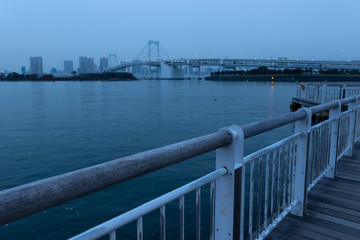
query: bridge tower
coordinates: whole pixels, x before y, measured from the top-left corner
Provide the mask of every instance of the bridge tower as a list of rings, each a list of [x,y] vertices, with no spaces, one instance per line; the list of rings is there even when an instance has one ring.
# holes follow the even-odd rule
[[[148,47],[148,53],[149,61],[153,60],[152,59],[152,51],[155,46],[156,48],[156,60],[159,60],[160,58],[160,48],[159,50],[160,45],[159,41],[157,41],[149,40],[147,45]]]
[[[149,40],[147,46],[148,50],[148,54],[149,62],[150,62],[155,59],[152,58],[152,53],[155,47],[156,49],[156,57],[155,61],[160,61],[160,45],[159,41]],[[161,66],[153,66],[150,64],[148,65],[149,73],[149,78],[160,78],[161,72]],[[155,73],[155,77],[154,75]]]

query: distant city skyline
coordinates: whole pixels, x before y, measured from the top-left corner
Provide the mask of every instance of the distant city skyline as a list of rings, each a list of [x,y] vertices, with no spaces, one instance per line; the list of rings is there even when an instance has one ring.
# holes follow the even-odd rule
[[[58,1],[35,0],[31,1],[21,0],[3,0],[0,17],[1,27],[0,31],[2,36],[7,36],[0,39],[0,71],[5,70],[20,72],[22,65],[29,69],[29,56],[42,56],[44,72],[49,72],[52,67],[62,71],[64,60],[71,60],[75,71],[78,67],[79,56],[90,56],[98,65],[101,57],[109,57],[109,66],[111,66],[110,54],[116,54],[118,61],[133,60],[149,40],[159,40],[166,53],[162,52],[162,57],[179,58],[273,58],[286,57],[290,59],[341,60],[360,60],[360,50],[358,46],[360,37],[358,29],[360,0],[321,0],[317,1],[303,0],[292,1],[278,0],[271,1],[263,0],[252,1],[244,0],[207,1],[203,0],[193,1],[185,0],[180,3],[165,0],[147,1],[143,0],[125,1],[108,0],[105,2],[79,0],[75,1],[66,0]]]

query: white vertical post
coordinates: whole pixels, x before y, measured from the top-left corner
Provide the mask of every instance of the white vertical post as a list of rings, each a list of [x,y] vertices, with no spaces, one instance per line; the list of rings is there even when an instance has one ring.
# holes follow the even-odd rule
[[[340,87],[340,99],[341,99],[345,98],[345,94],[343,93],[346,91],[344,91],[346,87],[346,85],[345,84],[341,84]]]
[[[330,146],[329,165],[331,167],[329,171],[324,175],[329,178],[334,178],[335,176],[336,165],[337,155],[337,148],[339,127],[339,117],[341,113],[341,101],[339,100],[335,100],[338,104],[339,105],[335,108],[329,110],[329,119],[332,119],[331,126]]]
[[[233,124],[231,127],[219,129],[227,131],[232,135],[232,143],[225,147],[216,150],[216,169],[225,167],[228,171],[226,175],[217,179],[216,181],[215,198],[215,239],[228,240],[233,240],[234,236],[234,232],[240,231],[240,229],[234,229],[234,216],[236,215],[234,211],[235,185],[235,165],[242,165],[243,161],[243,156],[244,134],[242,128]],[[244,202],[241,203],[243,206]]]
[[[327,85],[326,84],[322,84],[322,92],[321,103],[325,103],[326,99],[326,89]]]
[[[355,134],[356,110],[358,99],[358,97],[356,97],[355,101],[348,104],[348,110],[351,110],[350,117],[348,140],[347,147],[348,145],[349,149],[345,154],[345,156],[352,156],[353,150],[354,140]]]
[[[310,108],[303,108],[298,111],[305,111],[307,115],[306,119],[295,121],[295,133],[299,132],[304,133],[297,139],[296,158],[295,185],[294,197],[300,201],[291,211],[292,214],[303,217],[306,206],[306,174],[308,158],[309,154],[308,149],[309,151],[309,143],[310,145],[309,139],[311,127],[311,122],[312,114]]]
[[[306,94],[307,88],[306,90],[307,86],[303,85],[306,87],[303,88],[301,83],[300,88],[300,98],[306,98]]]

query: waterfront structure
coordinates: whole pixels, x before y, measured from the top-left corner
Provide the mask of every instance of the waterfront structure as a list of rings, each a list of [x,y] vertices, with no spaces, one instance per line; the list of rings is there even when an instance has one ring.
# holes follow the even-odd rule
[[[69,60],[65,60],[64,63],[64,73],[66,74],[70,74],[74,71],[73,68],[73,61]]]
[[[38,56],[40,57],[30,57],[30,74],[35,74],[39,75],[43,74],[43,64],[42,57]]]
[[[329,102],[329,101],[342,99],[347,98],[354,95],[360,95],[360,84],[355,82],[351,82],[347,83],[305,83],[297,84],[296,89],[296,97],[292,97],[292,102],[290,106],[293,112],[302,107],[310,107]]]
[[[100,57],[99,72],[104,72],[108,70],[108,58],[104,57],[102,57],[101,59]]]
[[[25,66],[22,66],[21,69],[21,74],[24,75],[26,74],[26,70]]]

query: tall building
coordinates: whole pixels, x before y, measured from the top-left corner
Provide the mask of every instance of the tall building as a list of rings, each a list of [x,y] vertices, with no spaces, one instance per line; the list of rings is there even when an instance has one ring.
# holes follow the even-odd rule
[[[81,73],[87,73],[88,71],[88,58],[86,57],[79,57],[79,67],[78,72]]]
[[[43,66],[42,57],[30,57],[30,74],[39,74],[39,75],[43,74]]]
[[[108,59],[109,63],[109,67],[111,67],[109,68],[114,67],[118,65],[117,54],[109,54],[109,61]]]
[[[97,69],[97,65],[95,63],[94,58],[87,58],[87,66],[88,72],[93,73],[94,71],[95,73]]]
[[[100,59],[99,72],[104,72],[108,70],[108,58],[104,57],[103,57],[101,58]]]
[[[25,66],[22,66],[21,69],[21,74],[24,75],[26,74],[26,70]]]
[[[69,74],[71,74],[73,71],[73,61],[69,60],[65,60],[67,61],[64,61],[64,73]]]
[[[95,63],[94,58],[90,57],[80,57],[79,60],[79,67],[78,72],[81,73],[96,73],[97,71],[97,65]]]

